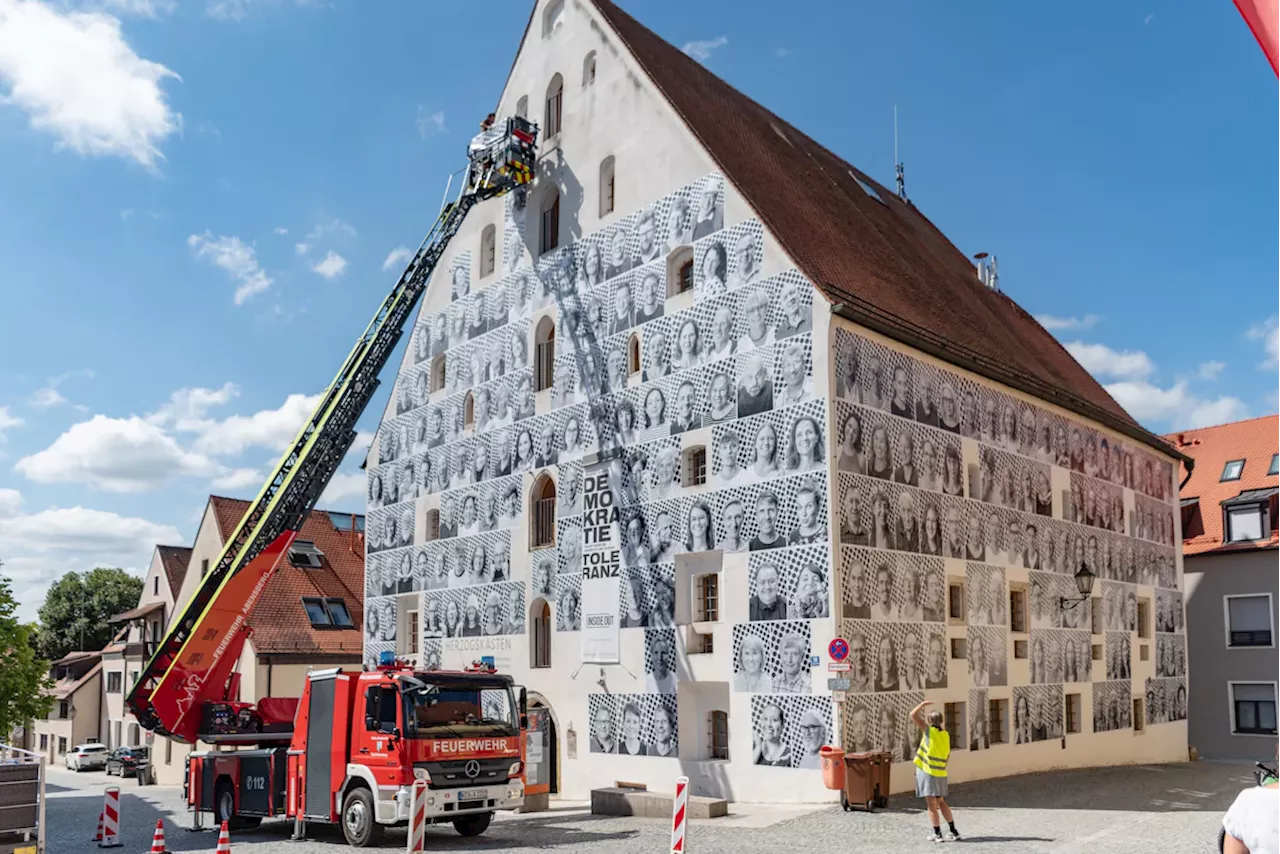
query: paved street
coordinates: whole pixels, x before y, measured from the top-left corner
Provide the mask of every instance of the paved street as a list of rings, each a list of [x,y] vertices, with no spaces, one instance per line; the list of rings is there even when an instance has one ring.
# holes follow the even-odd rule
[[[954,786],[951,797],[968,850],[975,852],[1036,852],[1043,854],[1123,851],[1127,854],[1187,854],[1212,851],[1221,816],[1241,788],[1253,784],[1249,765],[1202,762],[1193,765],[1147,766],[1041,774]],[[730,818],[694,824],[689,835],[689,854],[775,854],[784,850],[894,852],[928,849],[927,822],[914,799],[896,796],[889,810],[871,815],[832,808],[736,807]],[[666,854],[669,838],[665,821],[594,817],[580,804],[570,804],[547,813],[499,818],[482,838],[463,840],[448,825],[428,830],[428,850],[527,852],[552,849],[597,854]],[[216,845],[216,832],[192,833],[177,828],[189,825],[189,815],[180,812],[181,790],[167,787],[137,787],[131,778],[121,782],[125,854],[147,852],[157,817],[166,819],[168,848],[174,852],[212,852]],[[57,768],[50,773],[49,852],[88,852],[107,778],[99,773],[73,774]],[[231,848],[238,854],[333,854],[346,848],[337,830],[312,827],[313,840],[289,843],[287,822],[273,821],[254,832],[234,835]],[[390,830],[384,843],[385,850],[404,850],[405,832]]]

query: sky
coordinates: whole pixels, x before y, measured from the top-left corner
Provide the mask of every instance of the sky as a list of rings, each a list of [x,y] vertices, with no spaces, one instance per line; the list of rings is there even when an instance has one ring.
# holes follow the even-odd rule
[[[0,0],[0,560],[27,617],[33,617],[48,585],[63,572],[107,565],[143,572],[155,544],[191,544],[209,493],[251,497],[310,410],[434,218],[450,174],[463,167],[467,138],[497,101],[532,4],[527,0]],[[894,107],[908,195],[964,252],[996,254],[1002,290],[1039,318],[1136,418],[1157,433],[1265,414],[1277,409],[1277,80],[1232,4],[1125,0],[1076,4],[815,0],[796,6],[741,0],[623,0],[624,8],[722,77],[887,185],[894,181]],[[390,367],[360,426],[360,438],[320,503],[325,509],[362,510],[361,461],[394,379]]]

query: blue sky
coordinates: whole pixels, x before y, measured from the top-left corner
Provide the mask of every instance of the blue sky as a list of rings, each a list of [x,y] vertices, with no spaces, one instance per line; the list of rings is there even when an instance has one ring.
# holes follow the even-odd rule
[[[384,263],[397,247],[417,246],[477,121],[496,101],[528,15],[527,0],[490,3],[390,0],[0,0],[0,545],[0,555],[29,616],[57,574],[102,563],[142,569],[155,542],[189,543],[208,493],[251,496],[396,276]],[[812,2],[791,7],[727,0],[624,2],[634,15],[738,87],[888,185],[893,180],[893,108],[897,105],[909,196],[964,252],[996,252],[1005,292],[1045,322],[1142,422],[1158,432],[1276,410],[1277,217],[1276,78],[1231,3]],[[338,510],[362,507],[357,451],[322,502]],[[365,443],[386,398],[384,388],[361,424]]]

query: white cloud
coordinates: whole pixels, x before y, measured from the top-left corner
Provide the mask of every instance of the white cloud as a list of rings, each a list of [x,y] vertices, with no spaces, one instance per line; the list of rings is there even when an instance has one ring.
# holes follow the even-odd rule
[[[1213,360],[1202,363],[1198,368],[1197,375],[1200,379],[1207,381],[1216,381],[1226,366],[1224,362]]]
[[[136,416],[120,419],[97,415],[91,419],[74,425],[56,439],[48,448],[18,460],[14,469],[34,481],[45,483],[71,483],[84,484],[112,492],[138,492],[159,487],[173,477],[191,475],[199,476],[213,474],[217,467],[206,455],[186,451],[160,427]]]
[[[352,456],[369,448],[372,442],[374,433],[366,431],[358,431],[348,452],[348,456]]]
[[[324,278],[330,280],[342,275],[348,265],[346,259],[334,251],[330,250],[321,261],[312,266],[312,270]]]
[[[103,0],[104,6],[108,9],[121,14],[147,18],[156,18],[161,14],[172,13],[176,7],[176,0]]]
[[[1144,18],[1144,26],[1149,25],[1155,17],[1155,13],[1148,13]]]
[[[1102,344],[1089,344],[1079,341],[1064,344],[1067,351],[1087,370],[1096,376],[1136,380],[1146,378],[1154,372],[1155,366],[1144,351],[1126,351],[1118,352]]]
[[[1262,369],[1274,369],[1280,366],[1280,330],[1278,326],[1277,317],[1273,316],[1267,320],[1250,328],[1247,333],[1248,338],[1262,341],[1267,358],[1258,366]]]
[[[242,20],[246,15],[246,11],[250,0],[208,0],[206,7],[206,14],[210,17],[220,20]]]
[[[202,421],[187,425],[186,429],[198,434],[194,447],[196,451],[205,454],[234,456],[251,447],[263,447],[275,451],[283,451],[284,447],[295,438],[299,430],[313,412],[322,396],[291,394],[278,409],[263,410],[248,416],[235,415],[220,421]]]
[[[16,515],[23,501],[21,493],[17,490],[9,488],[0,488],[0,519],[10,517]]]
[[[1143,380],[1129,380],[1105,385],[1106,390],[1132,416],[1142,422],[1157,422],[1183,429],[1191,429],[1234,421],[1248,417],[1248,410],[1243,401],[1231,396],[1223,396],[1210,400],[1202,399],[1190,390],[1186,382],[1179,382],[1168,388],[1163,388]]]
[[[110,14],[61,9],[41,0],[0,0],[0,81],[9,91],[0,91],[0,106],[14,106],[26,113],[33,128],[54,136],[57,145],[87,156],[114,156],[132,160],[151,170],[164,156],[159,145],[181,128],[181,116],[171,109],[161,83],[165,78],[182,79],[165,66],[139,57],[124,38],[120,20]]]
[[[338,509],[346,509],[352,506],[352,502],[343,499],[359,498],[361,503],[365,492],[366,478],[363,472],[356,471],[351,473],[336,473],[318,501],[317,506],[327,510]],[[364,512],[361,507],[354,512]]]
[[[178,429],[183,430],[203,419],[209,409],[224,405],[239,395],[239,388],[235,383],[228,382],[218,389],[210,389],[199,387],[182,388],[172,393],[168,402],[146,417],[148,422],[163,426],[173,425]]]
[[[1060,331],[1081,330],[1090,328],[1097,324],[1101,318],[1097,315],[1087,314],[1082,317],[1071,316],[1067,317],[1059,317],[1046,314],[1036,316],[1036,320],[1048,331]]]
[[[0,445],[6,440],[4,432],[9,429],[24,425],[24,420],[10,413],[7,406],[0,406]]]
[[[385,259],[382,265],[382,270],[385,272],[402,269],[407,262],[413,258],[413,251],[408,248],[403,246],[399,246],[392,250]]]
[[[300,256],[306,255],[310,248],[309,244],[302,242],[297,242],[295,245],[295,253]]]
[[[254,295],[268,289],[274,281],[262,269],[256,257],[255,249],[234,236],[220,236],[215,238],[207,231],[202,235],[191,234],[186,241],[194,251],[197,258],[209,260],[241,283],[234,293],[234,304],[240,305]]]
[[[729,39],[725,36],[721,36],[708,40],[696,40],[687,42],[682,48],[683,52],[701,63],[705,63],[711,56],[713,51],[727,44]]]
[[[212,489],[233,491],[255,486],[261,486],[265,477],[259,470],[252,468],[235,468],[227,471],[212,481],[211,485]]]
[[[775,50],[775,56],[780,59],[784,59],[788,57],[791,53],[790,49],[780,47]]]
[[[28,402],[31,407],[38,410],[48,409],[69,402],[56,388],[50,387],[46,387],[37,390],[31,397]]]
[[[339,218],[330,218],[316,225],[304,238],[308,245],[313,245],[323,239],[330,239],[337,237],[354,238],[357,233],[354,227]]]
[[[287,235],[289,231],[287,227],[276,227],[274,230],[274,234],[282,236]]]
[[[446,131],[445,114],[442,110],[428,114],[421,103],[417,107],[417,115],[415,123],[421,138],[426,139],[431,132],[442,133]]]

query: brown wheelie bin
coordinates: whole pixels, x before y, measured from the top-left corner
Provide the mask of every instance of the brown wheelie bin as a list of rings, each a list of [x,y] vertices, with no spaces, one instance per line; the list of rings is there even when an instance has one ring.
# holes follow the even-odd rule
[[[890,754],[878,752],[845,754],[844,758],[845,768],[845,783],[841,800],[843,809],[847,811],[860,806],[868,811],[888,806],[889,776],[892,758]]]

